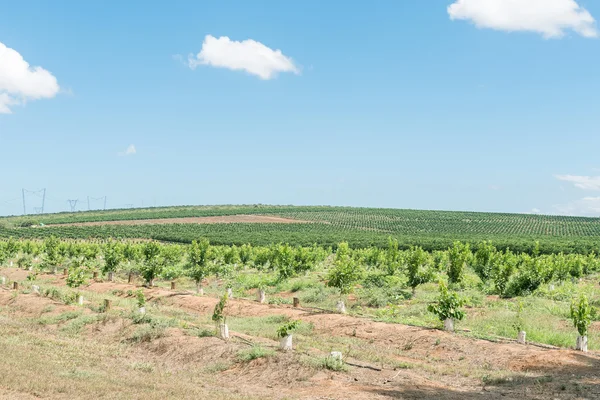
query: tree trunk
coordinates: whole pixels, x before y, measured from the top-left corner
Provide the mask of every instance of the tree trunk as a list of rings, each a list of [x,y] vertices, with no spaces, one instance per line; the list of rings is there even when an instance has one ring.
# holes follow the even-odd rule
[[[257,301],[262,304],[263,303],[265,302],[266,296],[265,291],[263,290],[258,290],[257,295]]]
[[[444,322],[444,330],[448,331],[449,332],[453,332],[454,330],[454,320],[451,318],[447,318]]]
[[[0,276],[0,284],[5,285],[6,283],[6,277],[2,276],[1,278]]]
[[[229,338],[229,332],[227,324],[222,323],[222,324],[219,325],[219,329],[220,337],[224,340],[228,340]]]
[[[78,305],[82,306],[84,302],[84,297],[81,295],[79,295],[78,298]]]
[[[526,344],[526,332],[524,331],[519,331],[518,334],[517,342],[521,344]]]
[[[293,344],[292,339],[293,335],[291,334],[288,335],[280,339],[280,349],[284,351],[289,351],[293,349]]]
[[[108,271],[108,281],[113,282],[114,280],[114,272],[110,271],[109,273]]]
[[[582,351],[583,352],[587,352],[587,336],[578,336],[577,339],[576,346],[576,350]]]
[[[337,311],[342,314],[346,314],[347,313],[345,305],[345,303],[341,300],[337,302]]]
[[[133,282],[133,273],[131,272],[129,272],[128,277],[128,284],[132,284]]]
[[[233,295],[232,288],[227,288],[227,294],[228,298],[233,298]]]

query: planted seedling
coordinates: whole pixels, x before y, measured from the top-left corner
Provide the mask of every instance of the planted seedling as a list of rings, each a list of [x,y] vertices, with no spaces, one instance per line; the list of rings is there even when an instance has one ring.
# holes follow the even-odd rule
[[[141,314],[145,314],[146,310],[146,299],[144,294],[142,290],[140,289],[136,291],[136,298],[138,309]]]
[[[292,339],[294,330],[297,330],[300,325],[300,321],[294,320],[286,323],[280,326],[277,331],[277,335],[280,339],[280,350],[287,351],[292,350],[293,346]]]
[[[578,331],[579,335],[577,338],[576,349],[587,353],[587,339],[588,329],[591,323],[592,315],[592,309],[585,295],[581,295],[578,301],[573,300],[570,311],[574,326]]]
[[[518,308],[516,317],[513,326],[517,332],[517,339],[518,343],[523,344],[527,343],[526,342],[526,333],[524,330],[524,321],[525,323],[523,316],[523,306],[522,302],[518,302]]]
[[[465,300],[460,297],[458,293],[449,291],[445,283],[441,282],[439,284],[440,294],[436,303],[428,305],[428,311],[434,313],[444,324],[444,329],[451,332],[454,331],[454,321],[456,320],[460,321],[464,318],[465,312],[460,308],[465,305]]]
[[[229,335],[228,328],[226,321],[226,309],[228,302],[229,297],[225,293],[220,299],[215,308],[213,313],[212,320],[216,323],[219,334],[222,339],[227,340],[229,339]]]

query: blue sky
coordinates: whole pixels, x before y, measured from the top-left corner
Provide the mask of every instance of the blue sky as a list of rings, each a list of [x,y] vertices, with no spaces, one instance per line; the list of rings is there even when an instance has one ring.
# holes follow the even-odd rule
[[[80,209],[87,209],[86,197],[107,196],[107,207],[190,204],[321,204],[404,208],[600,215],[599,100],[600,41],[595,21],[600,17],[600,2],[588,0],[500,0],[310,1],[297,2],[273,1],[172,2],[110,1],[62,2],[39,1],[21,2],[0,1],[0,96],[0,215],[22,214],[21,189],[47,189],[46,212],[68,210],[67,199],[80,199]],[[28,212],[41,205],[40,197],[27,195]]]

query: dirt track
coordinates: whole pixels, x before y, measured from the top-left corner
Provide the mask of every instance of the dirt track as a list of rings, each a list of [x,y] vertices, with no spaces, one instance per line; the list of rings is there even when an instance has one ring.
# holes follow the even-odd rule
[[[235,223],[278,223],[282,224],[299,223],[312,223],[309,221],[298,220],[273,216],[257,215],[232,215],[228,216],[200,217],[173,218],[151,219],[132,220],[102,221],[77,223],[55,224],[50,224],[46,226],[92,226],[115,225],[146,225],[169,224],[212,224]]]
[[[224,371],[220,376],[221,386],[240,388],[243,392],[259,394],[267,398],[338,399],[418,399],[422,398],[451,399],[513,399],[521,398],[544,399],[577,399],[600,398],[600,357],[594,353],[585,354],[565,349],[546,349],[534,346],[492,342],[425,328],[383,323],[361,318],[289,306],[263,305],[250,300],[233,299],[228,312],[230,316],[251,317],[285,315],[314,325],[314,334],[324,339],[337,338],[336,343],[347,343],[335,349],[351,355],[357,342],[364,350],[391,356],[412,366],[396,370],[385,366],[366,363],[381,370],[353,367],[346,373],[321,372],[309,373],[292,358],[286,357],[274,361],[258,360],[253,364]],[[227,354],[227,345],[211,337],[210,351],[200,351],[209,344],[175,334],[148,344],[146,349],[179,364],[200,357],[218,357],[213,354]],[[172,306],[193,314],[210,315],[216,303],[217,298],[196,296],[191,292],[154,288],[144,290],[150,304],[154,303]],[[123,293],[136,287],[123,283],[95,282],[82,290],[98,293],[112,293],[117,290]],[[49,299],[28,295],[19,297],[19,308],[24,309],[40,310]],[[504,371],[507,379],[499,383],[481,381],[486,372]],[[24,280],[28,272],[15,269],[3,269],[0,273],[12,280]],[[45,274],[42,279],[52,279],[57,286],[64,286],[64,277]],[[0,290],[0,305],[8,305],[12,300]],[[252,340],[264,341],[269,339],[247,337]]]

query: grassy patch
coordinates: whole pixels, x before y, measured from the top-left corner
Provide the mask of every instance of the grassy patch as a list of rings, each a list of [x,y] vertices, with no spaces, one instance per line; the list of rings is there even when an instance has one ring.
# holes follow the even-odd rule
[[[248,362],[259,358],[268,357],[275,355],[275,351],[263,347],[258,345],[255,345],[248,349],[241,350],[237,353],[237,357],[239,361],[244,362]]]

